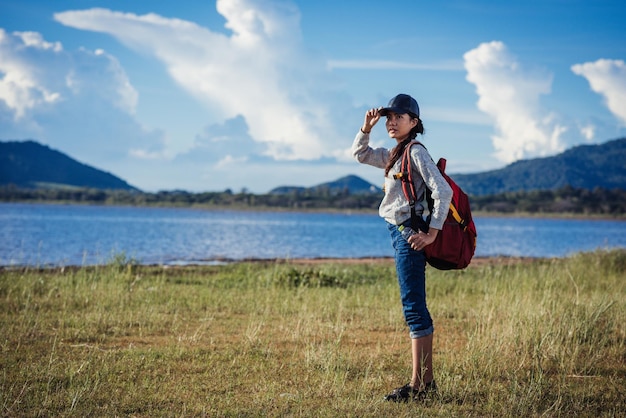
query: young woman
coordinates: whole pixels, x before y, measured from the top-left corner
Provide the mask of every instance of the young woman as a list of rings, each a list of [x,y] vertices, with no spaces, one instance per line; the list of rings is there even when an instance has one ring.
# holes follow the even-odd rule
[[[352,152],[358,162],[371,165],[385,170],[385,193],[379,208],[379,215],[386,220],[395,253],[395,262],[404,316],[410,332],[412,359],[412,375],[409,383],[394,390],[385,396],[385,400],[397,402],[423,398],[428,392],[436,391],[432,368],[433,324],[426,302],[425,279],[425,268],[426,264],[423,249],[434,241],[448,213],[452,190],[440,173],[428,152],[423,146],[415,145],[411,147],[411,153],[413,176],[418,202],[422,202],[426,188],[431,191],[434,202],[428,233],[420,232],[405,240],[398,229],[400,225],[411,226],[411,209],[402,189],[402,181],[393,177],[400,172],[401,158],[405,147],[420,134],[424,132],[418,105],[415,99],[405,93],[393,97],[386,108],[371,109],[366,112],[363,124],[353,143]],[[389,137],[395,139],[396,145],[391,151],[385,148],[370,148],[369,143],[370,130],[374,127],[381,117],[386,117],[386,127]],[[416,202],[415,208],[417,216],[423,216],[424,205]]]

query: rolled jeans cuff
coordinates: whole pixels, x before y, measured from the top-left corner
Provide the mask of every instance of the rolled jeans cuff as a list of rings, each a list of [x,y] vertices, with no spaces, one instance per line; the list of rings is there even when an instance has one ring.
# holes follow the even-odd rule
[[[411,339],[415,339],[428,336],[428,335],[433,334],[434,330],[434,328],[432,325],[427,328],[422,330],[415,331],[411,331],[410,333],[410,337]]]

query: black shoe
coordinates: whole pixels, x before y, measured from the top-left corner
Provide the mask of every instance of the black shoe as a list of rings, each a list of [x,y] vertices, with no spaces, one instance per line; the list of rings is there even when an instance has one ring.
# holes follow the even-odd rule
[[[395,389],[389,394],[384,397],[384,400],[388,401],[397,402],[407,402],[410,400],[421,400],[425,398],[429,393],[437,393],[437,388],[434,380],[423,386],[422,390],[415,390],[409,383],[403,386]]]
[[[432,380],[432,381],[422,386],[419,391],[416,392],[413,398],[415,400],[423,400],[431,394],[436,394],[437,392],[437,386],[434,380]]]
[[[395,389],[390,393],[383,398],[387,401],[398,402],[406,402],[413,397],[413,391],[414,393],[413,387],[409,385],[411,384],[407,384],[403,386]]]

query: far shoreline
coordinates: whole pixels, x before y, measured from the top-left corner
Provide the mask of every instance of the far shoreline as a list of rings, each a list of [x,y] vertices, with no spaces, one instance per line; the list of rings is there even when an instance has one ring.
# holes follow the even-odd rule
[[[69,201],[38,201],[18,200],[16,201],[1,201],[2,204],[18,204],[67,205],[109,207],[161,208],[166,209],[186,209],[214,211],[258,212],[295,213],[319,213],[353,215],[378,215],[378,209],[364,208],[316,208],[252,206],[236,206],[192,204],[188,205],[176,204],[145,204],[101,203]],[[593,214],[585,214],[570,212],[500,212],[472,211],[472,218],[522,218],[545,219],[600,220],[626,221],[626,214],[619,215]]]
[[[158,264],[145,264],[129,262],[124,267],[135,272],[142,269],[159,269],[177,271],[183,271],[191,269],[198,269],[211,268],[248,263],[264,265],[290,265],[312,267],[327,265],[343,265],[348,266],[353,265],[394,266],[394,257],[380,256],[382,257],[344,257],[340,258],[324,257],[302,258],[282,258],[262,259],[258,258],[238,259],[226,259],[199,261],[184,263]],[[466,269],[478,268],[488,266],[494,266],[513,265],[542,260],[568,258],[566,257],[536,257],[506,256],[477,256],[473,258],[470,264]],[[79,265],[0,265],[0,271],[13,270],[34,270],[43,272],[70,271],[77,271],[83,269],[97,269],[111,264],[105,263],[101,264]]]

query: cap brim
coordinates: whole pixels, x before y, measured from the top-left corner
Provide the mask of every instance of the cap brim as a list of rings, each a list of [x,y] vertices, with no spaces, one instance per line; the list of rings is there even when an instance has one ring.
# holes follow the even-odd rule
[[[379,110],[379,114],[382,116],[387,116],[389,112],[392,112],[397,114],[401,114],[410,113],[405,110],[406,109],[395,107],[387,107]]]

